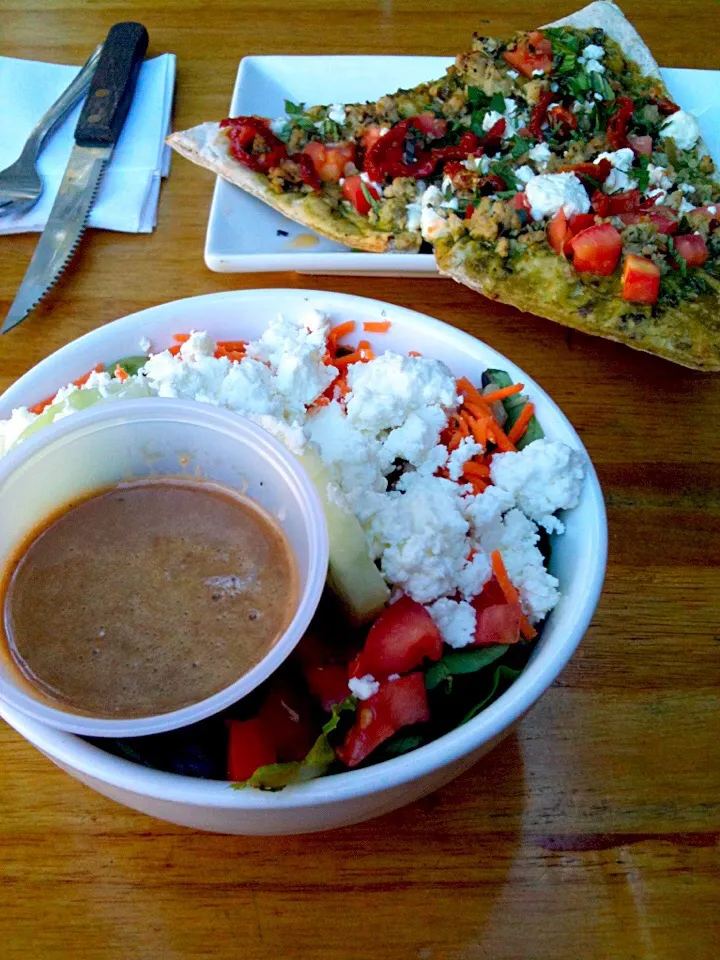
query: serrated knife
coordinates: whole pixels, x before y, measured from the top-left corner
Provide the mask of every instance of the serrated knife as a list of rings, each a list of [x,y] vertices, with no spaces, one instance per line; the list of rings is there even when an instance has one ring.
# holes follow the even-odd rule
[[[148,35],[144,25],[123,21],[110,29],[75,130],[75,142],[53,207],[20,287],[1,328],[0,333],[6,333],[23,320],[58,280],[74,254],[84,230],[103,175],[123,126],[134,93],[138,75],[148,44]]]

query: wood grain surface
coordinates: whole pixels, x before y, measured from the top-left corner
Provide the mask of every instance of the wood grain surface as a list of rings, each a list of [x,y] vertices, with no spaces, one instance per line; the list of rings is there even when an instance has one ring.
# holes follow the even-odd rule
[[[610,557],[606,587],[595,619],[575,659],[515,733],[474,769],[432,797],[377,821],[323,835],[274,839],[210,836],[167,825],[115,804],[67,777],[6,725],[0,726],[0,952],[2,960],[214,958],[340,960],[480,960],[484,958],[535,960],[703,960],[717,957],[720,940],[720,707],[720,381],[489,302],[450,281],[211,274],[201,257],[213,179],[175,157],[154,234],[134,236],[90,231],[74,264],[42,309],[0,342],[0,390],[60,345],[121,315],[175,298],[224,289],[283,286],[336,290],[377,297],[425,312],[473,333],[517,361],[551,393],[577,427],[598,469],[610,516]],[[0,0],[0,54],[80,64],[117,19],[139,19],[149,28],[150,55],[169,51],[178,54],[176,128],[225,115],[238,60],[246,54],[317,53],[452,54],[465,46],[472,30],[501,35],[549,21],[574,9],[573,2],[532,2],[259,0],[208,3],[195,0]],[[717,3],[710,0],[627,0],[626,9],[663,65],[720,69]],[[36,236],[0,237],[0,316],[6,312],[36,243]]]

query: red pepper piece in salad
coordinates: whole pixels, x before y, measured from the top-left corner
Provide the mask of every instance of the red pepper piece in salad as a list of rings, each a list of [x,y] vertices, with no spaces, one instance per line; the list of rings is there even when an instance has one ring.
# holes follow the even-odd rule
[[[275,679],[257,717],[265,732],[265,736],[274,747],[278,761],[298,761],[303,759],[307,754],[314,741],[316,733],[312,720],[312,705],[307,695],[283,679]]]
[[[407,673],[421,665],[424,659],[439,660],[442,654],[442,635],[424,606],[407,596],[403,596],[382,611],[371,627],[362,651],[351,665],[351,676],[361,677],[370,674],[377,679],[384,679],[393,674]]]
[[[430,716],[423,674],[418,671],[394,680],[387,680],[374,695],[358,704],[357,717],[344,742],[336,751],[338,757],[348,767],[357,766],[381,744],[403,727],[430,720]]]
[[[532,78],[536,70],[547,74],[551,71],[553,59],[552,44],[540,31],[533,31],[528,34],[526,39],[518,43],[514,49],[505,51],[503,57],[509,65],[528,78]]]
[[[520,641],[523,614],[519,602],[509,603],[497,580],[493,578],[484,585],[482,592],[470,602],[476,612],[476,626],[473,646],[485,646],[501,644],[512,644]]]
[[[634,105],[632,100],[627,97],[619,97],[616,101],[617,108],[608,121],[606,135],[614,150],[618,150],[628,146],[627,128],[634,111]]]
[[[287,155],[286,145],[272,133],[266,120],[252,116],[241,116],[220,121],[220,127],[227,130],[231,152],[236,159],[254,171],[266,173],[272,168],[277,166]]]
[[[418,149],[418,144],[423,143],[413,132],[433,138],[437,138],[429,121],[423,119],[424,115],[419,115],[401,121],[393,126],[390,131],[380,138],[368,149],[365,159],[365,169],[371,179],[382,183],[386,177],[410,176],[419,177],[427,176],[433,172],[436,164],[431,151]],[[429,115],[435,120],[434,115]]]
[[[559,168],[559,172],[567,172],[574,173],[581,181],[587,189],[592,189],[598,184],[603,184],[608,178],[613,170],[612,165],[607,158],[602,158],[597,163],[587,162],[571,165],[566,165]]]
[[[550,91],[546,91],[541,94],[537,103],[533,108],[528,126],[529,135],[539,140],[544,140],[543,125],[547,120],[549,107],[556,95]]]
[[[314,189],[317,190],[321,189],[321,183],[310,156],[304,152],[292,154],[290,159],[294,161],[299,165],[303,182]]]
[[[355,208],[361,215],[365,216],[371,211],[371,204],[368,195],[375,201],[380,200],[380,194],[376,187],[372,184],[366,183],[361,179],[360,175],[355,175],[345,178],[342,187],[342,195],[352,203]]]
[[[256,717],[247,721],[232,720],[228,721],[229,731],[229,738],[227,762],[227,779],[234,782],[246,781],[260,767],[275,763],[277,758],[275,748],[260,719]]]
[[[623,299],[627,301],[652,304],[658,300],[660,285],[660,268],[652,260],[633,254],[627,254],[624,261],[621,282]]]

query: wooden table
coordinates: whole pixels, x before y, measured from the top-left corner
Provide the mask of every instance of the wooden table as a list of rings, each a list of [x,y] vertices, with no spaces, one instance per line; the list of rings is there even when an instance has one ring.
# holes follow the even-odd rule
[[[553,395],[577,427],[598,469],[610,516],[610,558],[606,587],[594,622],[574,660],[518,730],[477,767],[434,796],[380,820],[325,835],[267,839],[203,835],[159,822],[112,803],[69,778],[5,725],[0,726],[0,955],[1,959],[259,958],[473,960],[482,958],[702,960],[717,956],[720,941],[718,851],[720,831],[720,717],[718,707],[720,636],[720,381],[498,306],[449,281],[211,274],[201,256],[213,179],[176,157],[162,194],[158,230],[150,236],[92,232],[61,285],[34,317],[0,342],[0,390],[61,344],[119,316],[171,299],[223,289],[282,286],[361,293],[424,311],[471,332],[514,358]],[[114,20],[136,18],[148,25],[152,54],[171,51],[178,55],[177,128],[225,115],[238,59],[250,53],[451,53],[464,47],[472,30],[502,35],[570,13],[575,3],[356,0],[351,4],[290,0],[210,3],[154,1],[2,0],[1,54],[79,64]],[[625,6],[662,64],[720,69],[716,4],[701,0],[628,0]],[[0,237],[0,316],[5,314],[30,257],[36,237]]]

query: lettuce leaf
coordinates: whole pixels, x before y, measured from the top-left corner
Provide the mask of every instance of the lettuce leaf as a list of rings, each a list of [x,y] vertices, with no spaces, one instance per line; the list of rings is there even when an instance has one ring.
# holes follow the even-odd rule
[[[341,703],[333,706],[330,717],[323,726],[320,735],[311,748],[304,760],[272,764],[258,768],[248,780],[231,784],[232,788],[237,790],[251,787],[262,790],[277,791],[293,783],[302,782],[319,777],[324,774],[335,759],[335,752],[328,738],[338,726],[344,713],[348,711],[355,712],[357,702],[355,697],[350,696]]]
[[[453,676],[477,672],[500,658],[508,650],[508,645],[496,645],[492,646],[451,651],[445,654],[442,659],[431,665],[426,672],[425,679],[426,690],[432,690],[445,681],[447,687],[446,692],[450,692]]]
[[[522,672],[522,668],[514,668],[505,664],[501,664],[494,669],[490,684],[485,693],[481,698],[465,715],[461,721],[461,724],[469,721],[507,690]]]

